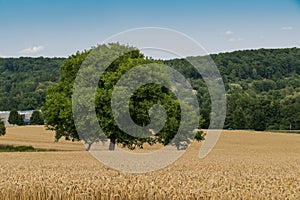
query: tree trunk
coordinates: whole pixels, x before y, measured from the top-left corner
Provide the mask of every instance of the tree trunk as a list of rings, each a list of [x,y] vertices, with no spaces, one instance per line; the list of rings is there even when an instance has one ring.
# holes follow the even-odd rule
[[[89,151],[92,145],[92,143],[88,143],[88,145],[86,149],[86,151]]]
[[[110,151],[114,151],[115,149],[115,147],[116,139],[114,135],[113,135],[109,137],[110,141],[109,148]]]

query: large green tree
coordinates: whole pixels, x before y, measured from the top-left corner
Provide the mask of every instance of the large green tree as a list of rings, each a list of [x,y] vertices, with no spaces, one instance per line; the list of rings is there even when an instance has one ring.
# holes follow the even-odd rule
[[[147,58],[136,48],[115,44],[102,45],[91,51],[99,50],[103,58],[111,58],[119,54],[109,65],[99,80],[96,92],[91,96],[85,96],[86,91],[94,88],[89,87],[89,82],[92,82],[97,74],[92,66],[98,64],[97,59],[98,54],[93,55],[95,52],[88,51],[74,55],[68,58],[61,67],[62,73],[59,82],[47,91],[46,103],[42,108],[44,115],[47,128],[56,132],[56,139],[58,140],[63,136],[67,139],[77,140],[82,139],[87,145],[87,150],[95,142],[102,140],[106,137],[110,139],[110,150],[114,150],[115,144],[118,143],[130,149],[138,147],[142,148],[144,143],[153,144],[157,142],[168,145],[175,136],[182,122],[180,103],[175,97],[171,90],[164,86],[155,83],[144,85],[134,92],[130,98],[129,104],[124,106],[121,102],[122,98],[128,94],[125,92],[133,87],[126,84],[115,89],[115,86],[123,75],[135,67],[140,66],[154,64],[160,65],[163,62]],[[128,109],[133,122],[142,127],[146,127],[149,123],[163,120],[154,117],[161,117],[156,114],[163,111],[160,109],[155,109],[155,105],[158,104],[164,107],[167,116],[163,128],[159,131],[157,130],[151,135],[141,131],[134,135],[128,134],[122,129],[119,126],[114,118],[114,115],[125,120],[124,113],[120,112],[113,114],[112,107],[113,90],[115,90],[119,99],[114,106],[120,110],[124,108]],[[97,119],[102,129],[103,133],[95,131],[88,127],[95,125],[89,115],[83,117],[86,119],[78,122],[77,126],[86,127],[85,134],[79,135],[75,126],[73,114],[88,110],[85,103],[93,98],[95,96],[95,107]],[[189,143],[193,137],[192,130],[188,130],[189,123],[194,124],[200,120],[196,117],[187,120],[186,127],[182,128],[188,134],[182,134],[180,140],[184,140]],[[169,81],[163,69],[158,67],[153,70],[151,76],[154,83],[158,79]],[[75,78],[82,75],[89,78],[84,80],[81,84],[80,92],[73,94]],[[125,123],[125,129],[130,132],[136,131],[135,128]],[[149,79],[147,67],[141,68],[146,76],[140,79]],[[181,104],[192,113],[195,112],[189,106],[187,102]],[[83,64],[87,67],[85,71],[78,73],[79,69]],[[72,97],[76,99],[77,104],[72,109]],[[175,145],[179,148],[181,143],[175,141]],[[200,140],[204,138],[198,135],[196,138]],[[134,75],[130,80],[135,81]],[[88,65],[86,59],[90,62]],[[101,60],[105,63],[107,60]]]

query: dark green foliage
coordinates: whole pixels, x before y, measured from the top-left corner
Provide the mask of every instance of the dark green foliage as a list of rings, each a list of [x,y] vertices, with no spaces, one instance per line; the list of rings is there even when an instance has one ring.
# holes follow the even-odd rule
[[[233,123],[232,127],[235,129],[245,129],[246,127],[246,121],[244,113],[242,109],[243,108],[237,107],[239,108],[235,109],[232,115],[233,115]]]
[[[103,74],[99,81],[97,91],[95,95],[95,102],[98,121],[104,133],[110,140],[113,144],[109,149],[114,150],[114,144],[118,143],[130,149],[138,147],[142,148],[144,143],[148,143],[151,145],[157,142],[167,145],[173,139],[177,132],[180,122],[180,108],[178,100],[175,99],[172,92],[168,89],[161,85],[153,84],[148,84],[141,87],[131,96],[129,104],[129,109],[132,120],[138,125],[145,126],[149,124],[151,112],[155,112],[150,109],[153,105],[157,104],[161,105],[165,108],[167,117],[166,123],[162,130],[149,137],[135,137],[128,134],[121,130],[114,119],[111,107],[112,92],[117,82],[127,71],[137,66],[153,63],[159,64],[163,62],[145,58],[136,48],[115,44],[109,45],[100,45],[101,52],[105,52],[105,55],[109,57],[117,52],[127,52],[112,62]],[[78,140],[79,136],[75,127],[72,110],[72,99],[74,83],[77,73],[83,61],[86,59],[90,52],[78,53],[68,58],[61,67],[62,73],[59,82],[52,87],[48,88],[46,102],[42,109],[45,117],[46,125],[49,129],[55,131],[57,140],[64,136],[68,139]],[[87,129],[87,136],[81,137],[88,145],[88,150],[92,143],[101,140],[100,133],[90,133]],[[78,95],[78,99],[79,104],[75,108],[79,110],[86,108],[82,106],[87,99]],[[118,96],[122,98],[122,92],[126,91],[126,87],[130,88],[132,86],[123,86],[116,92],[120,92]],[[153,77],[158,77],[165,73],[159,70],[153,72]],[[183,135],[184,138],[180,138],[181,141],[185,139],[189,143],[187,136]],[[197,119],[190,119],[189,123],[199,120]],[[89,57],[88,59],[93,60],[98,58]],[[81,97],[83,101],[79,101]],[[87,119],[86,123],[90,122]]]
[[[10,124],[17,125],[19,126],[24,124],[24,122],[23,117],[19,114],[17,110],[12,110],[9,115],[8,121]]]
[[[300,98],[300,49],[296,48],[290,48],[288,49],[266,49],[237,51],[229,53],[223,53],[211,55],[221,74],[224,82],[227,93],[227,114],[224,128],[247,129],[261,130],[270,129],[288,129],[300,130]],[[200,104],[200,111],[205,121],[203,127],[208,129],[210,114],[210,98],[205,83],[201,77],[191,65],[183,59],[172,59],[164,62],[185,75],[186,78],[189,78],[192,85],[198,92],[198,97]],[[202,57],[191,58],[201,63]]]
[[[33,111],[33,112],[30,118],[30,123],[32,124],[39,125],[43,125],[44,123],[44,119],[42,113],[39,111]]]
[[[4,152],[23,152],[30,151],[34,151],[34,148],[31,146],[21,146],[5,145],[0,145],[0,153],[1,151]]]
[[[37,152],[50,151],[54,151],[50,149],[37,149],[31,146],[21,146],[5,145],[0,145],[0,152]]]
[[[4,123],[2,119],[0,117],[0,136],[2,136],[6,134],[6,128]]]
[[[74,141],[80,139],[76,130],[73,118],[72,109],[72,101],[71,101],[73,86],[76,74],[83,61],[87,56],[89,51],[82,53],[77,52],[77,54],[71,56],[61,65],[60,70],[61,72],[59,81],[52,86],[47,88],[47,94],[46,101],[42,109],[45,122],[47,129],[55,131],[55,140],[57,141],[64,136],[66,140],[70,140]]]
[[[34,58],[22,57],[20,58],[0,58],[0,110],[3,111],[15,109],[20,110],[32,110],[40,107],[44,104],[45,100],[45,91],[47,87],[58,81],[59,73],[59,66],[63,63],[64,59],[62,58],[42,58],[44,57]]]
[[[266,117],[261,128],[270,129],[288,129],[300,130],[299,100],[300,92],[300,49],[296,48],[288,48],[286,49],[267,49],[236,51],[229,53],[223,53],[211,55],[220,71],[227,91],[227,114],[224,128],[253,129],[257,129],[252,123],[261,113]],[[58,58],[0,58],[0,110],[10,110],[14,108],[21,110],[38,108],[45,103],[45,90],[49,85],[53,85],[58,81],[59,73],[59,66],[65,60]],[[61,69],[61,78],[63,82],[69,84],[59,84],[49,89],[49,93],[59,93],[61,97],[54,99],[48,99],[49,103],[49,110],[56,111],[59,104],[65,112],[59,112],[49,120],[49,123],[66,118],[71,118],[71,101],[67,100],[71,97],[72,85],[74,82],[74,75],[77,71],[83,59],[87,56],[88,52],[81,54],[77,54],[73,56],[65,62]],[[181,72],[191,83],[198,93],[197,97],[199,101],[201,114],[205,120],[203,127],[208,128],[210,121],[210,97],[205,82],[201,79],[201,75],[184,59],[174,59],[163,62]],[[73,131],[75,127],[71,121],[65,121],[64,123],[56,126],[57,138],[65,135],[69,138],[76,138],[77,133]],[[194,57],[194,59],[201,61],[202,57]],[[68,124],[68,130],[62,125]],[[256,115],[255,110],[259,111],[260,114]]]
[[[264,114],[261,110],[257,109],[258,110],[254,110],[250,120],[250,126],[251,126],[250,128],[257,131],[264,131],[266,128],[266,121],[267,121],[265,113]]]
[[[279,129],[284,130],[290,130],[290,128],[294,130],[300,130],[300,92],[289,95],[287,95],[279,104],[279,114],[278,114],[283,120],[281,121]]]
[[[197,130],[195,135],[195,139],[198,141],[204,140],[204,134],[202,130]]]

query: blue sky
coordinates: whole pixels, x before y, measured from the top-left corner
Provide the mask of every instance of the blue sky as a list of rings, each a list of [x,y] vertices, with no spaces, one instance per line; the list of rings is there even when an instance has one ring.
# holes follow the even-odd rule
[[[130,1],[99,0],[71,1],[45,0],[41,1],[33,0],[0,0],[0,57],[37,56],[67,56],[91,47],[97,45],[110,36],[129,29],[144,27],[159,27],[173,29],[185,33],[197,41],[210,53],[231,51],[239,49],[295,47],[300,47],[300,0],[253,0],[249,1],[225,0],[171,1],[154,0],[148,1]]]

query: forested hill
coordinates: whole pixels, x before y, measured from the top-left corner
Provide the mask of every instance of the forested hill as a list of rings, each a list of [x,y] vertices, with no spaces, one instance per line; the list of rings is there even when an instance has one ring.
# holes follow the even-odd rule
[[[37,109],[43,105],[45,101],[45,89],[50,85],[59,80],[59,67],[63,62],[65,58],[46,58],[40,57],[36,58],[22,57],[19,58],[0,58],[0,111],[16,109],[20,110]]]
[[[222,53],[215,55],[211,55],[211,56],[215,62],[224,78],[226,78],[225,82],[233,82],[243,80],[259,80],[264,79],[272,80],[276,81],[281,79],[295,76],[300,74],[300,48],[289,48],[287,49],[269,49],[251,50],[237,51],[230,53]]]
[[[224,81],[227,93],[228,103],[227,115],[225,128],[266,130],[264,129],[300,129],[300,49],[296,48],[289,48],[285,49],[266,49],[237,51],[228,53],[223,53],[211,55],[216,64],[219,69]],[[19,110],[38,109],[45,103],[45,89],[59,79],[59,66],[64,62],[64,58],[30,58],[22,57],[20,58],[0,58],[0,110],[10,110],[15,108]],[[173,67],[182,73],[189,79],[193,86],[198,92],[198,96],[200,104],[201,112],[205,120],[204,129],[208,126],[209,122],[210,104],[210,98],[205,85],[200,76],[186,60],[182,59],[174,59],[163,62]],[[192,57],[197,61],[201,62],[204,57]]]
[[[225,128],[246,129],[264,130],[267,129],[282,129],[287,130],[291,129],[300,130],[300,48],[288,48],[286,49],[266,49],[237,51],[229,53],[222,53],[211,56],[216,64],[223,78],[227,93],[227,115],[225,124]],[[189,77],[193,87],[198,89],[198,97],[200,102],[201,112],[206,121],[205,127],[207,127],[209,122],[210,105],[210,101],[206,86],[194,68],[185,59],[175,59],[164,62]],[[197,62],[203,62],[206,57],[192,57]]]

